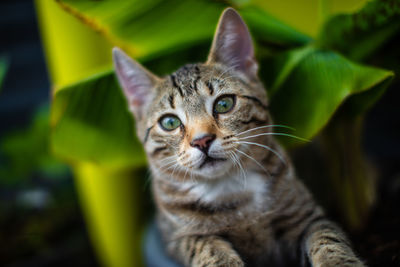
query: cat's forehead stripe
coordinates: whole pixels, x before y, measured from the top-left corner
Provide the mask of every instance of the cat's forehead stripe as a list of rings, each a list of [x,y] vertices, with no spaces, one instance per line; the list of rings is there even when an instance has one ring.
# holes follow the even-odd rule
[[[175,95],[171,94],[168,96],[168,100],[170,105],[172,109],[175,109],[174,96]]]
[[[176,76],[173,74],[171,74],[170,77],[173,87],[177,89],[181,97],[185,96],[184,95],[182,89],[178,85],[176,80]]]
[[[200,67],[196,64],[187,64],[179,69],[174,73],[170,75],[171,82],[173,87],[177,89],[181,97],[186,97],[192,95],[198,91],[198,83],[201,78],[201,72]]]
[[[214,90],[214,86],[213,85],[209,80],[206,84],[209,90],[209,94],[212,95],[213,95]]]

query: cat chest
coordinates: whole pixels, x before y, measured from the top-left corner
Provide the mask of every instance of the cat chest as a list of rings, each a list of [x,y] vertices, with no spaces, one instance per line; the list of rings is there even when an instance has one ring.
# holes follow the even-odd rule
[[[205,183],[200,183],[192,187],[190,193],[198,202],[203,204],[217,207],[220,206],[232,207],[237,206],[241,209],[254,210],[260,210],[266,206],[266,203],[268,188],[265,177],[258,173],[254,172],[250,172],[245,175],[237,175],[216,181],[212,181]]]

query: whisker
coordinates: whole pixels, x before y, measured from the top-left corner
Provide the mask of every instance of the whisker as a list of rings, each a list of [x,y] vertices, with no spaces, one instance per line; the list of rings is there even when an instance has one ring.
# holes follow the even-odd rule
[[[254,131],[259,129],[275,127],[286,128],[291,130],[295,130],[295,129],[289,126],[281,125],[263,125],[265,126],[261,126],[246,130],[246,131],[241,132],[237,134],[234,135],[237,136],[238,136],[248,132]]]
[[[177,166],[179,163],[175,162],[177,163],[172,164],[172,165],[165,169],[163,170],[166,171],[172,168]]]
[[[175,157],[175,155],[171,155],[171,156],[166,157],[159,161],[162,162],[168,159]]]
[[[162,165],[161,165],[157,167],[161,169],[171,164],[172,163],[173,163],[177,162],[175,158],[174,160],[170,160],[170,161],[165,163]]]
[[[175,162],[169,165],[159,169],[161,173],[162,172],[165,173],[170,169],[174,167],[176,165],[180,163]]]
[[[279,153],[270,147],[262,144],[252,142],[242,141],[235,141],[235,143],[244,144],[255,145],[266,149],[274,153],[281,161],[287,165],[287,163]]]
[[[190,168],[186,168],[183,180],[185,181],[187,173],[189,169]]]
[[[181,168],[179,163],[177,164],[176,165],[173,170],[171,176],[173,177],[176,169],[178,168],[179,170]]]
[[[242,175],[243,181],[243,187],[246,188],[247,186],[247,177],[242,165],[240,161],[240,158],[235,154],[237,153],[232,152],[237,161],[238,165],[240,168],[241,172],[243,176]]]
[[[236,158],[234,156],[233,152],[229,151],[228,154],[229,152],[229,156],[232,161],[233,162],[235,167],[239,169],[237,170],[240,170],[237,163]]]
[[[241,138],[237,138],[240,140],[243,140],[255,137],[262,136],[272,135],[283,136],[289,137],[302,141],[306,142],[310,142],[310,140],[296,136],[291,134],[283,133],[277,133],[271,132],[269,133],[263,133],[250,136],[246,136]]]
[[[244,155],[255,162],[259,167],[261,167],[270,177],[270,173],[255,159],[246,153],[238,149],[234,149],[238,152]]]

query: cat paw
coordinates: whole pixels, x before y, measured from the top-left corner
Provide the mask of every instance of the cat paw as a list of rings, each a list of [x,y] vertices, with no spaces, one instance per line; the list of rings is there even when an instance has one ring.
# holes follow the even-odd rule
[[[194,264],[193,267],[239,267],[243,267],[245,266],[243,261],[242,261],[238,255],[220,255],[217,257],[215,257],[211,259],[210,258],[205,261],[198,264]]]
[[[336,266],[351,267],[364,267],[366,266],[364,263],[357,259],[349,259],[345,260],[342,260],[322,262],[318,264],[313,264],[313,266],[320,267],[332,267]]]
[[[244,267],[244,262],[238,257],[235,257],[227,259],[227,261],[223,263],[215,265],[217,267],[217,266],[220,267],[225,266],[240,267]]]

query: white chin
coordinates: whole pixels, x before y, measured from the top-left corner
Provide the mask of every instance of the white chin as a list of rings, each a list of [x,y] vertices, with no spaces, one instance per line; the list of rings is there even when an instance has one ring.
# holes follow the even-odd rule
[[[206,164],[200,168],[192,170],[192,172],[204,178],[211,179],[220,177],[227,173],[231,170],[232,166],[229,160],[224,160],[226,161],[218,161]]]

